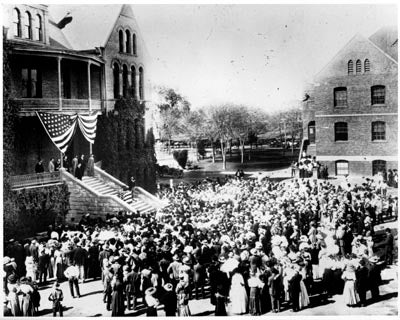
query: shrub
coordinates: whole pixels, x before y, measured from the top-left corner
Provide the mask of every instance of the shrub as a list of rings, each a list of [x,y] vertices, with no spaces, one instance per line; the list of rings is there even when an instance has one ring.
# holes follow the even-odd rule
[[[175,159],[182,168],[185,168],[187,163],[188,157],[188,150],[185,149],[185,150],[174,151],[173,154],[174,159]]]

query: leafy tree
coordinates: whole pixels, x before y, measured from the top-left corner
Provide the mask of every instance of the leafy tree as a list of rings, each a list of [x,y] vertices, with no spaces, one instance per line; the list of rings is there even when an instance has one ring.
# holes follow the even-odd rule
[[[160,137],[162,141],[168,141],[168,150],[170,150],[171,141],[174,135],[183,134],[185,130],[184,123],[184,118],[189,114],[190,110],[190,103],[181,95],[170,88],[159,88],[158,93],[161,101],[157,104],[158,116],[155,122],[159,132],[160,132]]]
[[[173,152],[173,156],[174,158],[182,168],[185,168],[187,163],[188,157],[188,150],[184,149],[186,150],[177,150]]]

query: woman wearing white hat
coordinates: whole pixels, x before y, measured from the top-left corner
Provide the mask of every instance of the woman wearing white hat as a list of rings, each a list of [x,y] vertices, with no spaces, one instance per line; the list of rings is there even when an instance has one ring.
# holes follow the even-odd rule
[[[356,277],[355,270],[356,269],[354,263],[350,261],[346,265],[345,270],[343,273],[342,278],[345,282],[345,284],[343,292],[343,297],[344,301],[348,307],[351,307],[357,305],[359,301],[359,297],[355,286]]]

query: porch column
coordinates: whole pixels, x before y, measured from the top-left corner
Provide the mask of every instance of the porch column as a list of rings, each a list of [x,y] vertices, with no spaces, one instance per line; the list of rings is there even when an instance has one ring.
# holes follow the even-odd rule
[[[119,96],[122,96],[123,94],[123,68],[121,68],[119,72]]]
[[[91,62],[89,61],[87,65],[87,71],[88,87],[88,102],[89,110],[90,112],[92,108],[91,93],[91,76],[90,72],[91,66]]]
[[[88,88],[88,99],[89,113],[90,113],[92,108],[91,93],[91,73],[90,75],[91,62],[89,61],[87,65],[87,70]],[[90,152],[88,153],[92,154],[92,143],[89,143],[89,148]]]
[[[136,86],[135,90],[136,94],[136,98],[139,102],[140,98],[140,94],[139,92],[140,86],[139,81],[140,83],[140,72],[137,72],[136,75],[136,80],[135,82]]]
[[[61,69],[61,62],[62,58],[61,57],[57,57],[58,76],[58,89],[59,107],[59,111],[62,111],[62,86]]]

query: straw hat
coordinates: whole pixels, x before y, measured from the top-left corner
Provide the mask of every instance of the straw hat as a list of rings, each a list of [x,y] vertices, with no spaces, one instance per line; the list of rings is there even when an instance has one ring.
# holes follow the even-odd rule
[[[172,291],[173,289],[173,285],[170,283],[168,283],[164,285],[164,289],[167,291]]]

